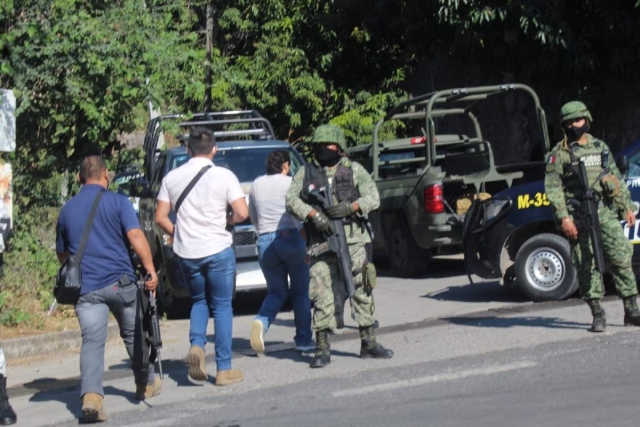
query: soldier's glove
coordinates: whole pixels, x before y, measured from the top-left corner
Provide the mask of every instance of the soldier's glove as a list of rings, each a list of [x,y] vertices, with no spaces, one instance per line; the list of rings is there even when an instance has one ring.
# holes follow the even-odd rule
[[[312,219],[313,223],[317,230],[325,235],[331,235],[335,233],[335,230],[331,222],[325,214],[321,212],[317,212]]]
[[[337,204],[326,209],[327,214],[332,218],[337,219],[344,218],[352,215],[355,213],[352,204],[347,202],[341,202]]]

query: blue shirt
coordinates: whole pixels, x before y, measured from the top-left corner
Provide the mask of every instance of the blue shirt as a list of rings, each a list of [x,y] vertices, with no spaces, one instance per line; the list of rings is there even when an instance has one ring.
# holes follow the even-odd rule
[[[81,262],[82,282],[81,294],[101,289],[116,282],[125,275],[135,280],[134,272],[129,253],[129,243],[125,233],[140,226],[136,214],[130,201],[126,197],[106,190],[99,203]],[[67,202],[61,209],[57,225],[56,252],[61,253],[68,252],[72,254],[76,254],[94,201],[99,191],[104,189],[100,185],[90,184],[82,187],[79,193]]]

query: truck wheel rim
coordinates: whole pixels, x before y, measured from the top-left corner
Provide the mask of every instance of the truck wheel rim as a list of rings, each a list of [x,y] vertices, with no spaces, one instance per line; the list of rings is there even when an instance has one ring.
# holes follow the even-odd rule
[[[167,307],[172,303],[173,299],[173,294],[169,289],[168,291],[166,285],[168,280],[167,273],[164,263],[159,266],[156,273],[158,278],[158,288],[157,295],[163,305]]]
[[[525,269],[526,273],[526,277],[530,285],[535,289],[546,292],[552,291],[560,287],[565,277],[566,269],[565,262],[559,253],[553,249],[549,248],[539,248],[530,254],[526,261]]]
[[[391,246],[393,257],[397,265],[401,268],[405,268],[407,263],[407,243],[406,238],[402,232],[395,232],[392,237],[391,242]]]

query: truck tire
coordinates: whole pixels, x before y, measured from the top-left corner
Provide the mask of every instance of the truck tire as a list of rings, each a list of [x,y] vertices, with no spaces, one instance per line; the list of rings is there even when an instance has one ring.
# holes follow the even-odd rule
[[[409,278],[418,276],[422,274],[426,271],[430,257],[429,252],[422,249],[417,245],[410,232],[407,224],[401,220],[396,220],[388,232],[387,245],[387,252],[390,265],[395,275],[402,278]]]
[[[190,301],[187,299],[175,299],[173,294],[167,287],[168,278],[164,260],[157,266],[158,286],[156,292],[156,296],[159,314],[162,315],[166,314],[168,319],[178,319],[188,317],[190,308]]]
[[[532,237],[520,247],[515,258],[515,269],[516,283],[524,294],[535,302],[561,300],[567,298],[575,293],[578,287],[577,274],[572,262],[570,244],[566,239],[558,235],[550,233],[543,233]]]

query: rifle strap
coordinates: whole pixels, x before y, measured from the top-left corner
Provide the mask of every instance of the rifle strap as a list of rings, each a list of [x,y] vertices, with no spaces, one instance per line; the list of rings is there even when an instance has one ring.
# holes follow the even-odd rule
[[[188,195],[197,183],[201,178],[213,165],[208,165],[203,167],[189,183],[183,191],[176,202],[175,209],[176,215],[180,207]]]

